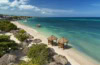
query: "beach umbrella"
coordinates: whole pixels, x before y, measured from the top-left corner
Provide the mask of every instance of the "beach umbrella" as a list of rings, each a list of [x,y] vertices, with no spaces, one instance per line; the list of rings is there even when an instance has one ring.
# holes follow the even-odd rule
[[[58,40],[58,43],[65,44],[63,43],[68,43],[68,39],[64,38],[63,36],[62,38]]]
[[[48,36],[48,40],[53,41],[53,40],[57,40],[58,38],[53,35],[52,34],[49,38]]]
[[[32,41],[37,44],[38,43],[42,42],[42,40],[40,39],[36,39]]]

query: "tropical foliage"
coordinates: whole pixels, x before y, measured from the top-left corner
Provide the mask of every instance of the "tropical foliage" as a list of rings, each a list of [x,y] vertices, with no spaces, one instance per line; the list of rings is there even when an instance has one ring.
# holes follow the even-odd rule
[[[7,20],[0,20],[0,30],[3,31],[8,32],[12,30],[16,30],[17,28],[17,26]]]
[[[15,41],[10,40],[10,36],[4,35],[0,35],[0,57],[6,53],[10,52],[12,50],[16,50],[18,45],[14,42]]]
[[[27,32],[23,29],[22,29],[17,32],[19,33],[25,33]]]
[[[28,37],[29,39],[29,37],[26,32],[27,31],[21,30],[19,30],[19,31],[15,36],[18,40],[22,42],[26,40]]]
[[[33,60],[31,60],[33,64],[41,65],[45,65],[47,62],[49,58],[49,56],[48,58],[49,54],[47,46],[44,44],[36,44],[35,46],[35,44],[29,49],[28,56],[28,57],[32,59]]]
[[[22,62],[18,65],[39,65],[37,64],[33,64],[32,61],[28,62],[23,62],[25,61]]]

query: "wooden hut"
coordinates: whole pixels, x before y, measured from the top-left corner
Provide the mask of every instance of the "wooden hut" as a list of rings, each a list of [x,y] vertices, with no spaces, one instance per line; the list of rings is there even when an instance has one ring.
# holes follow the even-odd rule
[[[62,38],[58,40],[58,42],[59,48],[63,48],[64,50],[64,43],[68,43],[68,40],[63,37]]]
[[[48,43],[49,45],[53,45],[54,40],[58,41],[57,40],[58,38],[53,35],[52,34],[49,38],[48,36]]]

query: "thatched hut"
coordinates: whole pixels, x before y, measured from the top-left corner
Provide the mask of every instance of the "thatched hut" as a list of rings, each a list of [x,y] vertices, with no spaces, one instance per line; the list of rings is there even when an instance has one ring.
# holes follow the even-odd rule
[[[54,40],[58,41],[57,40],[58,38],[53,35],[52,34],[49,38],[48,36],[48,43],[49,45],[53,45]]]
[[[58,43],[60,48],[64,48],[64,43],[68,43],[69,42],[68,39],[67,39],[63,37],[62,38],[58,40]]]

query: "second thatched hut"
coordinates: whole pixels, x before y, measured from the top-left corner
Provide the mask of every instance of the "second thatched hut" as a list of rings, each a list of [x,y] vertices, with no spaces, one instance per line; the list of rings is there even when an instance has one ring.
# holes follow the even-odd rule
[[[58,42],[59,48],[63,48],[64,50],[64,43],[68,43],[69,42],[68,39],[67,39],[63,37],[62,38],[58,40]]]

